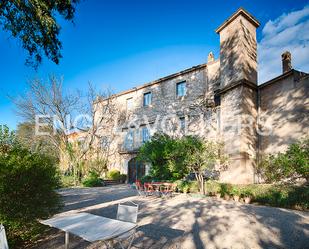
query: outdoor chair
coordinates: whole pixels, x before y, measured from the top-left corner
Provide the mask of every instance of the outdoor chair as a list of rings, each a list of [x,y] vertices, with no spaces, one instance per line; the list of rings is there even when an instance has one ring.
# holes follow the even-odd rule
[[[144,183],[145,188],[144,186],[146,196],[153,195],[155,193],[155,189],[153,185],[150,184],[152,183]]]
[[[132,205],[128,205],[118,204],[117,216],[117,220],[134,223],[135,225],[137,222],[138,208],[138,204],[132,202],[131,201]],[[113,240],[118,243],[119,243],[122,249],[124,249],[123,242],[125,241],[129,241],[129,244],[127,248],[128,249],[130,248],[132,244],[135,237],[136,229],[135,227],[134,229],[126,233],[121,235]]]
[[[139,195],[142,196],[146,196],[145,190],[143,185],[142,185],[140,181],[136,181],[135,183],[136,187],[137,190]]]
[[[160,193],[161,191],[162,196],[167,197],[172,197],[174,192],[176,191],[177,184],[171,183],[163,183],[160,188]]]
[[[171,191],[171,184],[169,183],[163,183],[160,187],[160,191],[163,197],[166,196],[164,197],[168,197],[170,195]]]
[[[6,235],[5,229],[3,225],[1,223],[0,226],[0,248],[3,249],[9,249],[7,240]]]

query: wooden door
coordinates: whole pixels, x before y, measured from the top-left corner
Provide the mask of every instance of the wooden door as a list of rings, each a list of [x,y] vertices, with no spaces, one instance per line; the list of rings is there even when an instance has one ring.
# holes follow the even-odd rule
[[[135,157],[128,162],[128,179],[129,183],[131,183],[135,182],[135,181],[140,179],[141,177],[145,175],[145,165],[137,160]]]

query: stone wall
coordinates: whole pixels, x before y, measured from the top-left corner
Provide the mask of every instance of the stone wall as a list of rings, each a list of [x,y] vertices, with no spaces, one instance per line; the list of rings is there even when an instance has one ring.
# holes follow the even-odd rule
[[[243,83],[221,94],[220,119],[220,134],[225,146],[225,153],[229,155],[230,161],[228,169],[221,174],[220,180],[224,182],[243,183],[250,183],[254,182],[254,173],[257,143],[257,136],[255,128],[257,113],[257,90],[253,86]]]
[[[261,135],[259,145],[261,154],[265,154],[283,152],[289,144],[309,134],[309,75],[305,76],[299,72],[293,70],[284,75],[286,77],[281,77],[265,84],[260,87],[260,114],[263,118],[263,123],[265,127],[263,131],[266,135]]]
[[[213,92],[218,84],[219,74],[219,61],[212,61],[210,67],[204,64],[158,80],[114,96],[114,102],[117,107],[118,113],[117,122],[113,129],[102,129],[100,133],[100,137],[112,137],[110,147],[113,152],[109,157],[110,163],[109,167],[118,169],[123,173],[127,173],[127,167],[128,161],[136,156],[136,152],[142,143],[142,128],[146,126],[149,128],[151,135],[157,132],[169,130],[162,124],[166,124],[168,119],[175,123],[178,128],[170,130],[172,136],[180,136],[184,134],[179,128],[178,118],[185,118],[186,127],[185,134],[194,134],[215,139],[217,134],[217,111],[201,110],[201,100],[204,100],[206,95],[213,99]],[[123,147],[127,135],[131,130],[134,134],[134,148],[130,151]],[[187,94],[183,97],[177,97],[176,90],[176,85],[180,82],[186,82]],[[152,95],[152,102],[150,106],[143,106],[143,98],[144,94],[150,92]],[[127,100],[132,98],[132,105],[130,109],[127,109]],[[102,102],[98,108],[103,108],[104,102]]]

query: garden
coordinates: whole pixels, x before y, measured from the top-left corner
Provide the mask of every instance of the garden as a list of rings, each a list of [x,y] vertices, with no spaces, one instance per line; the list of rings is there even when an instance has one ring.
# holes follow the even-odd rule
[[[309,175],[309,139],[305,138],[289,146],[286,152],[273,155],[264,156],[260,161],[256,170],[264,182],[260,184],[239,185],[224,183],[220,183],[218,179],[221,170],[225,170],[228,161],[228,157],[222,153],[223,144],[214,142],[206,141],[198,137],[186,136],[179,138],[173,138],[163,134],[155,134],[150,141],[143,145],[139,153],[139,160],[152,164],[149,174],[145,176],[141,179],[142,183],[154,181],[157,182],[176,182],[178,192],[187,193],[198,197],[214,196],[239,202],[251,203],[302,210],[309,210],[309,189],[308,185]]]
[[[263,184],[237,185],[219,182],[218,178],[221,171],[225,169],[229,161],[228,156],[222,152],[223,144],[211,141],[206,141],[198,137],[190,136],[184,136],[177,139],[164,134],[156,134],[141,147],[137,158],[152,165],[148,174],[141,179],[142,182],[162,181],[176,183],[178,192],[185,193],[198,198],[214,197],[237,202],[250,203],[301,210],[309,210],[308,164],[309,160],[309,138],[303,139],[293,144],[283,153],[265,156],[258,166],[257,171],[264,180]],[[106,163],[98,160],[88,161],[88,165],[84,164],[78,175],[62,174],[59,169],[59,159],[51,153],[44,153],[39,149],[31,149],[25,145],[16,132],[11,131],[5,126],[1,126],[0,131],[0,223],[5,224],[9,241],[12,248],[21,248],[34,241],[41,235],[46,232],[46,227],[39,224],[38,220],[48,218],[62,209],[62,199],[56,190],[62,187],[79,186],[93,187],[98,186],[104,186],[106,182],[124,183],[127,177],[116,170],[106,171]]]
[[[104,186],[107,181],[111,181],[115,183],[124,183],[127,175],[121,174],[118,170],[104,171],[106,173],[103,180],[97,170],[102,168],[102,162],[97,160],[89,161],[88,172],[81,176],[80,181],[77,181],[73,174],[64,174],[59,169],[59,158],[50,151],[41,150],[40,146],[33,148],[29,148],[20,137],[20,134],[9,130],[8,126],[0,126],[0,223],[4,224],[6,229],[9,242],[11,248],[22,248],[33,242],[40,236],[46,232],[47,228],[38,222],[39,219],[45,219],[60,211],[63,205],[61,197],[56,190],[65,187],[89,187]]]

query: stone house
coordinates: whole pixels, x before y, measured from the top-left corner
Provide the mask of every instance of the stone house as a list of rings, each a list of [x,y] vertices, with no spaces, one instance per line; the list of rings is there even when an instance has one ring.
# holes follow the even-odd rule
[[[209,139],[224,141],[225,151],[230,157],[230,164],[227,170],[221,173],[220,180],[225,182],[236,183],[253,183],[258,181],[255,171],[256,162],[263,153],[272,153],[284,150],[288,144],[309,134],[309,75],[305,73],[294,70],[291,65],[291,56],[289,52],[282,53],[282,64],[283,70],[281,75],[265,83],[257,85],[257,51],[256,30],[259,26],[259,22],[245,10],[240,8],[215,31],[220,37],[220,56],[217,60],[210,52],[207,63],[199,65],[117,94],[112,96],[114,105],[117,109],[117,114],[113,123],[100,130],[100,138],[97,146],[108,147],[109,152],[109,168],[115,168],[128,175],[128,181],[131,182],[147,173],[150,166],[144,165],[136,160],[138,148],[156,132],[164,132],[174,136],[185,134],[194,134]],[[104,108],[107,99],[94,102],[94,108]]]

